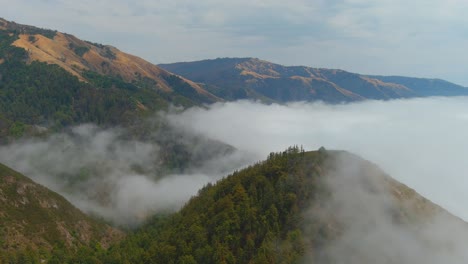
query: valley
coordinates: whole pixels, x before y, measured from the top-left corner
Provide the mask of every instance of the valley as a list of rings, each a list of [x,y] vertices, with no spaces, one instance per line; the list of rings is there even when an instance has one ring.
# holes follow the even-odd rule
[[[468,130],[466,101],[468,88],[441,79],[357,74],[345,70],[283,65],[255,58],[228,58],[164,64],[155,64],[111,46],[82,40],[70,34],[0,19],[0,263],[352,263],[466,263],[468,256],[464,247],[468,233],[465,180],[468,170],[464,164],[468,146],[464,139]]]

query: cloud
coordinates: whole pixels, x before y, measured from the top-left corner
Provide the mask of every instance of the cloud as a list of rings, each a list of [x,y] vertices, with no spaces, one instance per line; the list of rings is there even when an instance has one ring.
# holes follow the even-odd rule
[[[397,190],[401,193],[407,194],[404,202],[397,200],[387,186],[392,186],[381,172],[376,168],[348,154],[340,154],[335,160],[331,171],[324,177],[325,185],[330,191],[330,195],[321,197],[320,207],[315,207],[305,213],[305,219],[315,223],[319,221],[328,227],[332,223],[332,238],[323,244],[323,248],[308,251],[306,258],[312,263],[347,263],[351,264],[366,263],[400,263],[404,264],[431,263],[467,263],[468,255],[465,249],[468,233],[467,224],[441,211],[423,210],[424,206],[417,197],[412,197],[399,186]],[[304,224],[305,239],[317,240],[317,226]],[[420,214],[424,217],[415,215],[414,208]]]
[[[226,151],[226,145],[205,140],[199,135],[170,129],[154,135],[159,140],[137,140],[128,136],[128,131],[122,128],[102,129],[92,125],[83,125],[73,128],[67,133],[54,134],[45,139],[31,139],[0,147],[0,161],[31,178],[37,182],[63,195],[76,206],[86,212],[102,217],[119,225],[133,226],[142,222],[150,215],[160,212],[172,212],[177,210],[204,185],[217,180],[236,169],[250,163],[251,159],[248,153],[236,151]],[[168,142],[181,151],[176,162],[180,162],[184,154],[192,155],[186,168],[169,169],[163,164],[167,149],[163,148],[157,142]],[[172,137],[176,137],[178,142],[174,142]]]
[[[88,40],[112,45],[156,63],[195,60],[219,57],[258,57],[283,64],[335,68],[369,74],[402,75],[443,78],[464,84],[468,84],[464,68],[467,57],[465,50],[468,40],[466,26],[468,18],[462,13],[468,6],[467,2],[461,0],[439,1],[433,0],[401,1],[348,0],[318,1],[297,0],[287,1],[265,0],[215,1],[211,0],[193,1],[178,0],[142,1],[133,2],[126,0],[74,1],[56,0],[35,2],[26,0],[10,1],[0,0],[3,8],[1,15],[8,19],[67,32]]]
[[[465,202],[468,198],[466,190],[468,186],[466,159],[468,155],[468,142],[465,137],[468,132],[467,105],[468,98],[437,98],[385,101],[371,101],[342,105],[328,105],[321,103],[297,103],[286,105],[264,105],[247,101],[232,103],[216,104],[207,109],[189,109],[181,115],[174,115],[170,117],[172,124],[230,144],[241,150],[256,153],[256,158],[261,159],[272,151],[281,151],[290,145],[301,144],[307,149],[316,149],[323,145],[328,149],[344,149],[358,154],[374,162],[393,177],[413,188],[423,195],[462,218],[468,219],[468,208]]]

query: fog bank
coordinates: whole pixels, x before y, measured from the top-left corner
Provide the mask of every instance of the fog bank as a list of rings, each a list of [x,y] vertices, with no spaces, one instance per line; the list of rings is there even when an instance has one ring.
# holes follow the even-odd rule
[[[388,101],[371,101],[342,105],[329,105],[321,103],[295,103],[287,105],[267,105],[246,101],[214,104],[208,109],[195,108],[190,109],[181,114],[170,116],[171,123],[177,127],[197,132],[232,145],[241,150],[256,153],[256,158],[263,159],[270,151],[280,151],[293,144],[303,145],[305,149],[316,149],[323,145],[329,149],[341,149],[350,151],[376,163],[389,175],[415,189],[420,193],[457,215],[468,221],[468,191],[468,168],[466,161],[468,154],[468,98],[463,97],[453,98],[432,98]]]
[[[387,101],[371,101],[342,105],[329,105],[321,103],[297,103],[286,105],[268,105],[245,101],[215,104],[206,108],[193,108],[180,113],[167,114],[167,119],[174,130],[182,131],[181,136],[171,131],[153,137],[173,137],[202,158],[208,151],[216,154],[182,171],[171,173],[161,169],[161,155],[168,155],[157,143],[124,138],[124,129],[101,129],[91,125],[84,125],[73,128],[70,132],[53,135],[45,139],[31,139],[0,147],[0,161],[42,184],[63,195],[79,208],[120,224],[133,224],[141,222],[149,214],[162,211],[178,209],[205,184],[218,180],[232,171],[266,158],[270,152],[283,150],[289,146],[299,144],[309,151],[324,146],[328,149],[343,149],[357,154],[375,163],[391,176],[413,188],[426,197],[466,220],[468,216],[468,191],[468,168],[465,161],[468,156],[468,141],[464,139],[468,133],[468,98],[455,98],[434,98]],[[237,151],[227,153],[221,150],[217,153],[218,146],[207,141],[198,142],[185,134],[192,134],[220,141],[235,147]]]
[[[162,155],[169,155],[155,140],[139,140],[127,138],[125,128],[101,129],[94,125],[82,125],[73,128],[67,133],[54,134],[44,139],[26,139],[0,148],[0,161],[31,178],[35,181],[59,193],[80,209],[120,225],[133,226],[142,222],[148,216],[158,212],[176,211],[192,196],[207,183],[215,181],[236,169],[250,163],[252,159],[248,154],[239,151],[225,152],[226,145],[202,140],[195,140],[193,135],[184,132],[177,134],[177,142],[186,147],[181,151],[189,151],[202,158],[195,164],[188,164],[186,169],[167,170],[162,163]],[[168,137],[179,132],[172,130],[159,132],[155,137]],[[216,155],[219,151],[223,155]]]
[[[348,154],[339,154],[334,160],[332,168],[324,178],[326,188],[330,189],[330,197],[322,197],[321,209],[313,208],[305,214],[305,218],[317,223],[314,219],[321,216],[325,217],[323,222],[333,235],[322,248],[309,248],[305,263],[337,263],[360,264],[374,263],[385,264],[397,263],[406,264],[431,264],[448,263],[457,264],[468,263],[468,253],[465,248],[468,241],[468,225],[458,218],[448,214],[439,207],[426,203],[424,199],[402,185],[390,179],[376,167]],[[304,225],[306,239],[316,240],[322,233],[314,231],[314,225],[310,226]]]

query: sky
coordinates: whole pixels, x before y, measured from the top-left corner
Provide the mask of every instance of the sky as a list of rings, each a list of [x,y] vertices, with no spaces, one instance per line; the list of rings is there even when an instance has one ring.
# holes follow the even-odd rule
[[[468,7],[468,0],[415,0],[411,1],[395,0],[241,0],[231,1],[201,0],[197,1],[179,0],[84,0],[80,1],[60,0],[18,0],[12,1],[0,0],[0,17],[20,23],[66,32],[89,41],[112,45],[126,52],[134,54],[154,63],[165,63],[227,57],[254,57],[285,65],[299,65],[328,68],[337,68],[364,74],[399,75],[445,79],[468,87],[468,76],[466,66],[468,55],[465,49],[468,45],[468,17],[463,13]]]

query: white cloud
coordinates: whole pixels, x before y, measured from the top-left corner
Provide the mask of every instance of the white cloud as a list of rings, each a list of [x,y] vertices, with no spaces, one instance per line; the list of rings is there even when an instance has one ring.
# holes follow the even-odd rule
[[[345,105],[327,105],[319,103],[312,104],[298,103],[283,106],[277,105],[264,105],[248,102],[217,104],[208,109],[192,109],[179,116],[172,116],[173,123],[186,129],[191,129],[232,145],[240,149],[256,153],[259,160],[272,151],[280,151],[291,145],[302,144],[307,149],[316,149],[322,146],[332,149],[344,149],[358,154],[376,163],[390,175],[414,188],[422,194],[461,217],[468,220],[468,207],[465,203],[468,199],[468,168],[465,161],[468,156],[468,142],[466,138],[468,131],[468,122],[466,116],[468,109],[467,98],[432,98],[428,99],[398,100],[389,102],[375,101]]]
[[[252,161],[248,154],[239,152],[229,153],[211,158],[206,157],[219,146],[200,141],[198,143],[190,133],[183,134],[174,130],[160,132],[155,137],[164,138],[171,134],[178,133],[178,144],[184,145],[194,156],[203,153],[204,160],[191,164],[180,174],[168,173],[167,169],[161,170],[160,147],[155,142],[141,141],[126,138],[124,129],[108,129],[104,130],[92,125],[82,125],[71,129],[70,133],[55,134],[45,139],[31,139],[0,147],[0,161],[64,196],[76,206],[86,212],[100,216],[117,224],[128,225],[138,224],[154,213],[165,211],[173,212],[177,210],[205,184],[219,179],[232,171]]]
[[[2,7],[2,16],[19,22],[57,29],[68,32],[89,40],[113,45],[157,63],[232,56],[251,56],[291,65],[304,65],[337,68],[371,74],[408,75],[443,78],[468,85],[465,63],[468,59],[465,50],[468,40],[468,18],[464,13],[468,6],[468,2],[460,0],[441,1],[431,0],[402,1],[377,0],[343,0],[323,1],[293,0],[289,1],[263,0],[215,1],[211,0],[193,1],[176,0],[142,1],[132,2],[127,0],[71,1],[60,0],[48,1],[32,1],[26,0],[10,1],[0,0]]]

